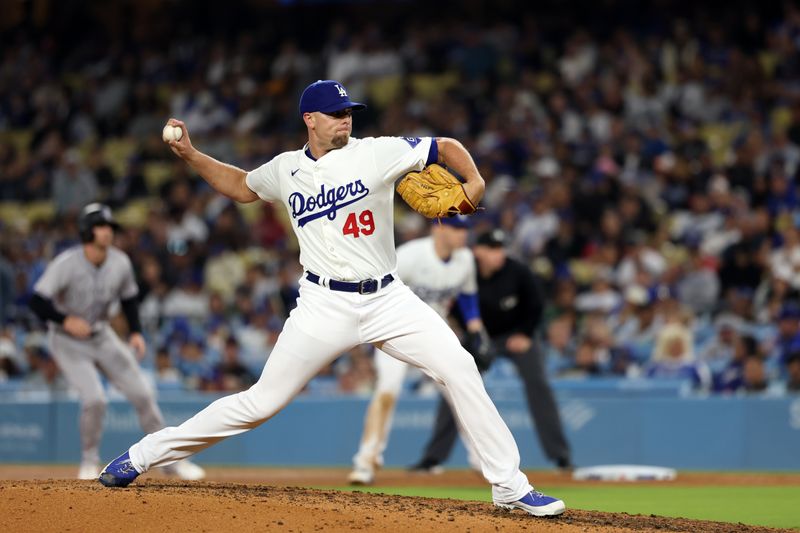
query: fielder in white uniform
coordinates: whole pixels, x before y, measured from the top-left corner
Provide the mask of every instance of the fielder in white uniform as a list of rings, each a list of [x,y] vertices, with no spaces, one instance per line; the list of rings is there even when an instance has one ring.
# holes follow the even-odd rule
[[[485,184],[466,149],[455,140],[444,138],[351,138],[353,110],[365,107],[350,100],[343,85],[327,79],[309,85],[300,98],[300,112],[308,132],[308,144],[299,150],[284,152],[250,173],[218,161],[194,149],[184,123],[172,118],[168,123],[182,130],[181,139],[167,141],[174,153],[183,159],[217,191],[239,202],[280,201],[287,207],[300,247],[300,261],[306,271],[300,282],[300,297],[267,361],[259,381],[248,390],[219,399],[182,424],[148,435],[104,468],[99,480],[106,486],[125,487],[143,472],[190,456],[223,439],[259,426],[283,408],[323,366],[356,345],[368,343],[405,362],[421,368],[448,391],[456,417],[479,457],[483,475],[492,486],[494,504],[509,509],[520,508],[534,515],[552,515],[564,512],[564,502],[534,491],[519,467],[519,454],[515,441],[486,392],[474,361],[442,318],[397,278],[393,220],[394,182],[403,175],[437,161],[452,168],[466,179],[465,192],[476,203],[482,198]]]
[[[78,479],[96,479],[100,472],[99,450],[107,401],[97,368],[121,391],[136,409],[142,429],[146,432],[154,432],[164,427],[162,413],[136,359],[144,356],[146,347],[139,322],[137,299],[138,290],[130,260],[126,254],[112,245],[114,229],[118,227],[108,206],[95,203],[86,206],[79,215],[78,224],[82,244],[69,248],[54,258],[34,287],[31,308],[49,327],[49,347],[53,357],[70,385],[77,390],[81,404],[79,421],[82,453]],[[129,346],[124,343],[109,325],[109,311],[116,301],[120,301],[130,329]],[[169,467],[167,472],[189,480],[202,479],[205,475],[203,468],[183,460]]]
[[[470,249],[465,246],[468,235],[468,217],[458,216],[434,222],[430,236],[411,241],[397,248],[397,271],[400,278],[418,296],[445,319],[454,302],[458,301],[469,332],[480,335],[483,329],[478,308],[477,286],[474,257]],[[375,472],[383,463],[383,453],[386,448],[396,402],[401,391],[408,365],[377,348],[373,356],[377,374],[375,390],[366,413],[359,449],[353,459],[354,468],[348,477],[349,483],[363,485],[371,484],[374,480]]]

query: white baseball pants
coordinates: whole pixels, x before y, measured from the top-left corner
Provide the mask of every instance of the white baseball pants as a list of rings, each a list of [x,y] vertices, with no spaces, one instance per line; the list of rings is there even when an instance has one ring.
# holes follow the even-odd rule
[[[479,457],[483,475],[492,486],[494,502],[510,502],[519,499],[532,489],[526,477],[519,469],[519,453],[512,435],[489,398],[472,357],[461,347],[456,336],[440,316],[399,280],[371,295],[335,291],[316,285],[303,278],[300,285],[300,297],[266,363],[259,381],[248,390],[219,399],[179,426],[166,428],[146,436],[129,449],[131,460],[138,471],[144,472],[154,467],[167,465],[196,453],[225,438],[236,435],[258,426],[279,412],[319,370],[345,351],[359,344],[371,343],[398,359],[421,368],[446,389],[451,399],[454,413]]]

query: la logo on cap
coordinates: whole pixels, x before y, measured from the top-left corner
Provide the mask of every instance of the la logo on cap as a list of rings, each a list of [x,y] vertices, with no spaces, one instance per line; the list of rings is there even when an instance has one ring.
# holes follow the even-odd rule
[[[300,98],[299,112],[301,116],[306,113],[320,112],[327,113],[337,112],[343,109],[351,108],[354,111],[364,109],[367,105],[357,102],[352,102],[349,97],[348,93],[342,83],[334,80],[320,80],[309,85],[303,92]]]

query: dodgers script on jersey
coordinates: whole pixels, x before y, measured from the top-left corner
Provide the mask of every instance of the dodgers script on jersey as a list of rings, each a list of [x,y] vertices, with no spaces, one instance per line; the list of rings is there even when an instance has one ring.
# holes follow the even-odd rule
[[[477,288],[474,259],[471,251],[467,247],[455,250],[448,261],[441,260],[435,250],[432,236],[408,242],[397,249],[398,271],[399,276],[415,293],[441,316],[446,317],[455,298],[460,294],[476,294]]]
[[[411,170],[420,170],[430,163],[432,138],[383,137],[358,139],[351,137],[347,145],[314,160],[305,149],[284,153],[247,174],[246,183],[262,199],[268,201],[281,200],[286,206],[300,244],[300,262],[306,270],[330,279],[353,281],[370,278],[378,279],[396,269],[393,210],[394,182]]]

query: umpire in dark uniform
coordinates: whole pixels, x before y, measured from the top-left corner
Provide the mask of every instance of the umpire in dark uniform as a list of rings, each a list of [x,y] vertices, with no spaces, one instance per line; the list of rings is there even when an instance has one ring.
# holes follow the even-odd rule
[[[564,434],[556,402],[546,376],[542,353],[534,337],[534,333],[540,321],[543,307],[543,294],[538,281],[526,265],[507,256],[505,248],[506,236],[502,230],[497,229],[478,235],[473,251],[477,262],[479,303],[481,315],[490,340],[481,348],[474,343],[468,347],[473,354],[480,369],[485,371],[496,356],[508,357],[515,365],[524,383],[529,409],[533,417],[544,454],[560,469],[569,470],[572,465],[569,445]],[[411,470],[434,472],[445,462],[453,448],[457,434],[456,424],[448,403],[441,398],[433,434],[425,449],[423,457]]]

